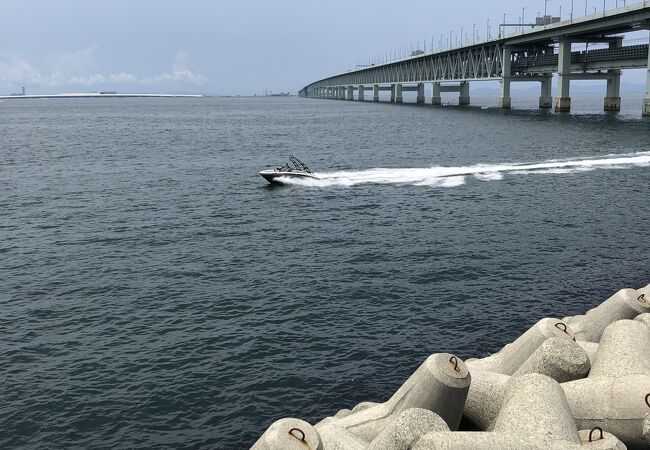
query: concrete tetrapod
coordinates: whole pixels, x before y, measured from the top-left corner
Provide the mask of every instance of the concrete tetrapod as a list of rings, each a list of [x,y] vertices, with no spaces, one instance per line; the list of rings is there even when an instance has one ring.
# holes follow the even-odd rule
[[[519,368],[512,376],[515,377],[531,373],[538,373],[549,377],[561,383],[578,379],[585,378],[589,373],[591,366],[589,358],[586,351],[579,345],[575,342],[562,338],[553,337],[546,340],[536,350]]]
[[[625,445],[614,436],[605,432],[600,440],[600,434],[591,442],[587,441],[590,430],[586,430],[587,440],[579,444],[572,442],[548,439],[532,438],[511,433],[483,432],[434,432],[426,434],[413,446],[411,450],[475,450],[479,449],[494,450],[547,450],[551,449],[574,450],[626,450]]]
[[[618,377],[630,374],[650,374],[650,331],[643,323],[633,320],[619,320],[607,326],[602,335],[598,349],[589,376],[591,378],[604,376],[611,377]]]
[[[394,419],[396,415],[407,409],[414,408],[420,408],[427,409],[436,413],[446,422],[451,430],[457,430],[465,403],[471,379],[468,369],[462,361],[453,355],[443,353],[432,355],[417,369],[388,401],[381,404],[350,415],[341,419],[334,419],[337,426],[345,428],[356,435],[367,441],[372,441]]]
[[[251,448],[251,450],[324,450],[321,439],[315,428],[308,423],[299,419],[289,418],[284,418],[273,423]]]
[[[597,343],[585,341],[576,341],[577,344],[585,350],[589,359],[591,365],[593,365],[596,353],[597,353],[599,344]]]
[[[645,441],[643,428],[646,416],[650,411],[650,405],[646,401],[647,396],[650,392],[650,375],[642,374],[633,374],[616,378],[612,377],[591,377],[562,384],[572,414],[579,428],[590,430],[597,427],[614,435],[630,448],[643,448],[647,449],[649,444]]]
[[[509,384],[500,410],[493,427],[495,432],[512,433],[534,438],[558,440],[581,443],[575,421],[564,393],[559,383],[549,377],[539,374],[528,374],[518,377],[512,378]]]
[[[322,441],[322,446],[323,450],[365,450],[368,446],[368,442],[351,433],[346,429],[335,424],[335,420],[330,418],[319,423],[316,427]]]
[[[639,315],[633,320],[643,323],[647,327],[650,329],[650,313],[644,313]]]
[[[414,443],[427,433],[435,431],[450,431],[446,422],[436,414],[428,410],[417,408],[412,408],[404,411],[397,416],[371,443],[367,450],[409,450]]]
[[[511,433],[489,432],[432,432],[422,437],[412,448],[412,450],[477,450],[481,449],[492,450],[547,450],[551,449],[574,450],[585,450],[585,447],[572,442],[560,441],[548,439],[531,438]]]
[[[502,403],[491,432],[480,432],[430,433],[424,436],[413,446],[413,450],[446,449],[477,449],[481,448],[492,449],[545,449],[550,448],[575,449],[584,448],[562,388],[555,380],[540,374],[527,374],[517,377],[512,377],[507,385]],[[498,384],[503,378],[495,380]],[[473,382],[478,378],[475,373]]]
[[[580,430],[579,434],[581,441],[583,447],[587,447],[594,450],[626,450],[627,447],[615,436],[609,433],[605,432],[601,429],[597,428],[598,429],[586,430]]]
[[[472,368],[471,370],[472,378],[463,414],[463,418],[468,422],[471,427],[480,430],[489,430],[497,417],[506,389],[507,384],[510,380],[510,376],[484,370]]]
[[[631,448],[650,448],[650,441],[646,442],[650,425],[650,421],[647,417],[650,413],[650,403],[646,403],[646,398],[650,392],[650,375],[636,374],[617,378],[609,377],[598,377],[581,379],[561,384],[573,417],[579,429],[588,430],[598,427],[614,435]],[[505,392],[509,385],[511,377],[484,371],[473,370],[472,381],[463,417],[480,430],[492,430],[495,426],[495,421],[504,400]]]
[[[365,401],[367,402],[362,402],[353,407],[351,411],[352,413],[356,413],[375,406],[379,405],[379,403],[375,402],[371,402]]]
[[[570,340],[574,338],[570,328],[564,323],[557,319],[551,318],[545,318],[538,322],[512,343],[507,345],[497,353],[488,357],[468,362],[469,369],[478,368],[508,375],[512,375],[532,354],[545,340],[551,337],[559,337]]]
[[[611,323],[618,320],[627,319],[632,319],[642,313],[650,312],[650,302],[644,288],[639,290],[629,289],[622,289],[594,309],[588,311],[583,319],[575,323],[571,323],[571,327],[575,334],[577,340],[583,340],[593,342],[599,342],[604,329]]]
[[[351,414],[351,410],[347,409],[341,409],[336,413],[334,417],[337,418],[342,418],[347,416]]]

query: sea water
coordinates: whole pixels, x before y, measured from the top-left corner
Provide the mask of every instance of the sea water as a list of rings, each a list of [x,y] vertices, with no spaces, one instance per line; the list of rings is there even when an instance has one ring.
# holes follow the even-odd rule
[[[0,378],[0,447],[248,447],[274,420],[291,415],[314,422],[360,401],[385,401],[431,352],[452,352],[463,358],[486,356],[508,343],[541,318],[583,313],[621,288],[650,283],[650,121],[640,118],[640,98],[624,99],[622,115],[602,114],[602,98],[574,98],[574,112],[566,116],[536,109],[536,98],[520,100],[512,111],[476,107],[427,107],[289,98],[205,99],[10,100],[0,106]],[[321,179],[273,187],[256,173],[284,163],[290,154],[301,158]]]

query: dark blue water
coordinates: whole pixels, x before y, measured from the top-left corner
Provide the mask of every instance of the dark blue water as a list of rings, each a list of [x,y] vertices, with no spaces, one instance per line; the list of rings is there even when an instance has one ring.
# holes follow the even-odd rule
[[[648,202],[650,198],[650,121],[639,118],[640,100],[627,101],[623,116],[598,113],[602,99],[574,101],[576,114],[560,115],[534,110],[509,111],[405,106],[286,98],[282,99],[153,99],[5,101],[0,107],[0,447],[60,448],[67,447],[247,447],[275,420],[288,415],[314,421],[364,400],[383,401],[431,352],[453,352],[464,358],[494,352],[542,317],[581,313],[622,287],[639,287],[650,282]],[[281,163],[290,153],[299,156],[327,179],[320,184],[270,187],[256,172]],[[475,174],[477,164],[492,167]]]

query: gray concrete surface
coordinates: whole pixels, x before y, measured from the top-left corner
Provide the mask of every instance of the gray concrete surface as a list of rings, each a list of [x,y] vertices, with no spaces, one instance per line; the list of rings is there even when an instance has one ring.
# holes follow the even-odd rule
[[[558,337],[570,340],[573,340],[573,334],[570,328],[558,319],[550,318],[546,318],[539,321],[516,340],[512,343],[507,345],[497,353],[488,357],[473,361],[467,365],[471,368],[478,368],[508,375],[512,375],[535,351],[545,340],[551,337]]]
[[[645,397],[650,391],[650,375],[640,374],[634,374],[615,378],[611,377],[591,377],[562,384],[570,409],[579,429],[592,429],[597,426],[614,435],[630,448],[648,448],[643,433],[644,420],[650,409],[645,401]]]
[[[510,376],[479,369],[471,368],[472,380],[469,390],[468,395],[463,414],[465,419],[472,425],[478,429],[486,431],[490,430],[499,412]]]
[[[427,433],[435,431],[450,431],[446,422],[436,414],[428,410],[417,408],[412,408],[404,411],[397,416],[371,443],[367,450],[409,450],[414,443]]]
[[[336,424],[351,431],[351,432],[368,441],[374,440],[381,431],[393,420],[395,415],[409,408],[423,408],[434,412],[444,419],[452,430],[458,429],[469,388],[471,378],[468,369],[461,360],[450,354],[432,354],[411,376],[387,402],[381,404],[350,415],[341,419],[336,419]],[[449,361],[453,359],[454,363]]]
[[[642,313],[650,312],[650,305],[647,301],[643,301],[645,297],[640,297],[644,292],[643,290],[627,289],[622,289],[595,308],[587,312],[584,318],[577,324],[572,324],[572,328],[576,336],[576,340],[583,340],[593,342],[599,342],[604,329],[610,324],[618,320],[627,319],[632,319]]]
[[[633,374],[650,374],[650,330],[641,322],[633,320],[619,320],[607,326],[602,335],[600,342],[589,377],[599,377],[603,376],[618,377]]]
[[[251,448],[251,450],[325,450],[319,435],[315,428],[308,423],[302,420],[293,418],[284,418],[273,423]]]
[[[507,387],[504,399],[492,429],[496,432],[512,433],[528,437],[536,437],[540,439],[552,439],[580,443],[578,430],[565,395],[559,383],[549,377],[539,374],[529,374],[518,377],[513,377]]]
[[[536,350],[519,368],[513,375],[515,377],[531,373],[538,373],[549,377],[561,383],[578,379],[585,378],[590,371],[591,365],[587,352],[579,345],[575,342],[562,338],[554,337],[546,340]]]
[[[336,425],[332,420],[319,423],[316,427],[322,441],[322,446],[323,450],[365,450],[368,446],[368,442],[350,432],[344,428]]]
[[[579,434],[582,446],[591,450],[625,450],[627,447],[615,436],[610,433],[598,431],[600,430],[580,430]]]

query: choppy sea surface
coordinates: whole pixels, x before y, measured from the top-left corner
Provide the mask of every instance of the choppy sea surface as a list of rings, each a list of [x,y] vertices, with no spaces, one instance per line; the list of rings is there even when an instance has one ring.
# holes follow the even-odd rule
[[[584,312],[620,289],[650,284],[650,121],[640,118],[640,99],[624,99],[622,115],[600,113],[603,98],[574,99],[574,113],[561,115],[534,109],[536,98],[515,100],[516,111],[471,108],[440,108],[288,98],[218,99],[7,100],[0,108],[0,448],[101,448],[114,447],[247,448],[276,419],[288,416],[314,421],[365,400],[385,401],[431,352],[453,352],[464,358],[493,353],[544,316],[560,317]],[[309,164],[322,180],[271,187],[256,172],[283,163],[292,154]]]

